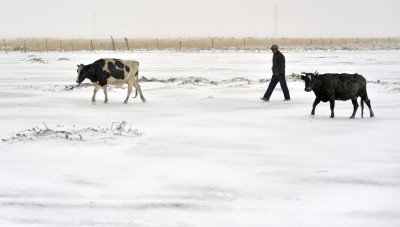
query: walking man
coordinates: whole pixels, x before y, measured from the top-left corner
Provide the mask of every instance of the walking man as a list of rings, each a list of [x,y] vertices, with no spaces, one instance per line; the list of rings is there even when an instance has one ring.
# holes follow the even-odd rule
[[[279,51],[279,49],[278,45],[273,45],[271,46],[271,50],[273,53],[273,64],[272,69],[273,75],[271,79],[268,87],[263,97],[261,97],[261,100],[268,102],[272,93],[276,86],[278,82],[279,82],[284,95],[284,100],[282,101],[290,101],[290,96],[285,77],[285,58],[283,54]]]

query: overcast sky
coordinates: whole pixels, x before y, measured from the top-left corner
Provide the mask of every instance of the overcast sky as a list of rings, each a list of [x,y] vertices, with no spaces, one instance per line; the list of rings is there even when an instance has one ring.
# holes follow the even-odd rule
[[[346,37],[400,37],[400,0],[0,0],[0,38],[94,38],[123,37],[133,38],[198,37]]]

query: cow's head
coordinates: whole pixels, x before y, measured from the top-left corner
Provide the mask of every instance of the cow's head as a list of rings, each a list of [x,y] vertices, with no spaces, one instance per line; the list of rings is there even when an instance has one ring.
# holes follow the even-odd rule
[[[312,73],[307,73],[303,72],[300,74],[304,74],[305,75],[301,75],[301,79],[305,81],[305,91],[308,92],[312,91],[312,88],[313,90],[315,84],[315,80],[318,75],[318,72]]]
[[[78,66],[77,73],[78,77],[77,75],[76,83],[80,83],[84,81],[85,79],[86,77],[87,79],[87,71],[83,69],[84,67],[84,65],[82,64],[78,65],[76,66]]]

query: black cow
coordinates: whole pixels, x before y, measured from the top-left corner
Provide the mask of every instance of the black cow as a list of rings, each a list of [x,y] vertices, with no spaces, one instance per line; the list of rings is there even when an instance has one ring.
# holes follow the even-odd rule
[[[92,102],[94,103],[96,99],[96,94],[98,90],[102,87],[105,95],[105,99],[104,103],[108,103],[107,88],[108,85],[119,85],[128,84],[128,92],[124,104],[127,104],[130,95],[132,91],[132,87],[136,88],[136,97],[138,91],[140,95],[143,102],[146,101],[142,93],[140,85],[138,84],[138,80],[139,62],[131,60],[109,59],[100,59],[89,65],[84,65],[82,64],[78,65],[78,76],[76,82],[79,83],[83,82],[86,78],[90,80],[95,84],[94,92],[92,98]]]
[[[366,79],[362,75],[356,74],[329,74],[307,73],[302,73],[301,79],[305,81],[305,91],[307,92],[314,91],[316,98],[314,102],[311,114],[315,116],[315,108],[321,101],[325,102],[330,101],[331,114],[331,118],[334,118],[334,114],[335,100],[340,100],[345,101],[351,99],[353,104],[354,108],[353,112],[350,118],[354,118],[359,105],[356,98],[361,97],[361,117],[363,117],[363,113],[364,107],[363,103],[365,102],[369,108],[371,117],[375,117],[371,107],[370,101],[367,94],[366,85]]]

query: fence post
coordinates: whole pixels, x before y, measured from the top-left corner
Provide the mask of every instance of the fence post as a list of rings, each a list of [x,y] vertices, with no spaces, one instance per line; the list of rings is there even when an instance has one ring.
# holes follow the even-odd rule
[[[126,43],[126,51],[129,51],[129,46],[128,39],[126,38],[124,38]]]
[[[91,44],[91,48],[93,52],[94,51],[93,40],[90,40]]]
[[[112,36],[111,35],[112,46],[114,52],[116,49],[114,40]]]
[[[71,48],[72,52],[74,52],[73,39],[71,41]]]
[[[46,50],[48,53],[48,40],[46,38]]]
[[[3,39],[5,50],[6,54],[8,54],[6,43],[5,39]]]
[[[179,43],[180,51],[182,51],[182,41],[180,39]]]
[[[26,43],[24,39],[24,51],[26,54]]]
[[[60,39],[60,52],[62,52],[62,41]]]
[[[156,40],[157,50],[161,49],[159,47],[159,42],[157,37]]]

